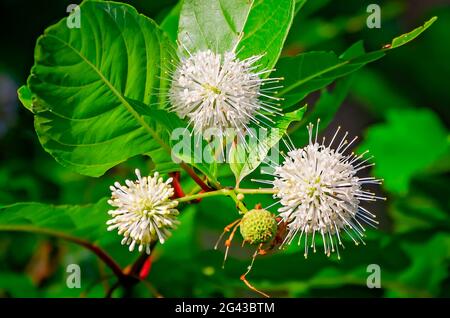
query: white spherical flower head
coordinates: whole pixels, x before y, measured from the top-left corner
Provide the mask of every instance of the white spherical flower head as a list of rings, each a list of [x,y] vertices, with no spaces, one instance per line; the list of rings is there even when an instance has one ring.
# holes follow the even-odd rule
[[[299,244],[304,236],[305,256],[307,258],[309,245],[308,236],[311,240],[311,248],[316,252],[315,241],[316,233],[322,237],[324,251],[327,256],[336,251],[339,257],[339,245],[343,246],[340,235],[341,231],[345,231],[357,245],[360,240],[364,244],[363,238],[365,229],[361,223],[366,223],[373,226],[378,223],[374,215],[360,205],[361,201],[374,201],[381,198],[372,193],[362,189],[363,184],[380,184],[382,181],[371,177],[361,178],[357,176],[357,172],[374,164],[365,164],[372,158],[362,159],[367,152],[360,155],[344,153],[355,140],[356,136],[349,144],[346,139],[347,132],[334,150],[331,147],[338,133],[338,129],[328,146],[325,145],[325,137],[320,145],[317,141],[318,127],[313,140],[313,124],[308,124],[309,144],[301,149],[290,149],[283,164],[275,168],[275,178],[272,182],[274,188],[277,192],[274,197],[279,198],[282,206],[279,210],[281,218],[288,224],[288,233],[283,243],[290,243],[299,233]]]
[[[150,254],[150,247],[152,242],[159,240],[162,244],[171,235],[170,230],[175,229],[179,222],[177,219],[178,211],[175,207],[177,206],[178,202],[169,198],[173,196],[174,191],[170,184],[173,180],[170,177],[165,183],[156,171],[153,176],[141,177],[140,171],[137,168],[135,172],[139,180],[134,181],[126,180],[125,185],[121,185],[117,182],[110,188],[112,192],[112,196],[108,203],[117,209],[107,212],[113,218],[107,221],[108,231],[118,229],[118,234],[124,236],[122,243],[129,245],[129,250],[132,252],[137,244],[140,252],[145,250],[147,254]]]
[[[281,78],[270,78],[262,79],[260,76],[273,70],[256,71],[258,65],[254,65],[263,56],[254,56],[240,61],[232,51],[224,54],[216,54],[209,50],[205,50],[182,58],[172,77],[172,84],[169,94],[172,109],[182,118],[187,118],[196,133],[200,134],[211,128],[218,130],[220,135],[225,135],[228,129],[240,136],[249,130],[248,125],[252,122],[258,125],[273,121],[269,116],[279,114],[276,102],[280,99],[270,95],[279,87],[262,88],[268,84],[278,82]]]

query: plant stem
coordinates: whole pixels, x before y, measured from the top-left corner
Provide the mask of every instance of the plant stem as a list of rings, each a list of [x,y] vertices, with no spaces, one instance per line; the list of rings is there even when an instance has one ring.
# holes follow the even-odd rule
[[[199,192],[203,190],[197,185],[199,184],[195,184],[191,190],[186,194],[184,195],[191,195],[199,193]]]
[[[139,275],[140,270],[141,270],[143,265],[148,258],[150,258],[158,242],[159,241],[154,241],[151,243],[150,250],[150,255],[146,254],[146,252],[142,252],[141,254],[136,260],[131,267],[129,275],[136,276],[138,277]]]
[[[277,192],[277,190],[270,188],[249,189],[248,189],[236,188],[236,192],[238,193],[247,194],[276,194]]]
[[[192,195],[188,195],[177,199],[178,202],[186,202],[207,197],[220,196],[229,196],[229,193],[234,191],[231,189],[221,189],[213,191],[212,191],[194,194]]]
[[[241,202],[237,199],[236,194],[242,193],[243,194],[275,194],[277,191],[273,189],[265,189],[261,188],[257,189],[240,189],[242,188],[230,189],[224,188],[222,189],[189,195],[177,199],[178,202],[187,202],[203,198],[217,196],[229,196],[235,201]]]
[[[119,280],[111,286],[107,292],[105,296],[105,298],[111,298],[114,291],[119,287],[120,287],[120,280]]]
[[[54,236],[61,239],[75,243],[84,247],[90,250],[96,254],[113,272],[118,278],[120,280],[124,279],[126,276],[118,264],[104,251],[99,247],[87,241],[55,230],[39,228],[32,226],[24,225],[19,226],[0,226],[0,231],[27,232],[46,235]]]
[[[237,208],[241,211],[245,213],[246,212],[248,212],[248,210],[244,203],[240,200],[238,200],[235,192],[233,188],[229,194],[229,196],[233,199],[236,204]]]
[[[107,254],[100,248],[88,242],[81,242],[81,241],[77,243],[89,249],[97,255],[113,272],[119,279],[121,279],[125,278],[125,276],[122,270],[118,264]]]
[[[189,165],[184,162],[180,162],[180,167],[185,170],[186,173],[200,186],[202,190],[207,192],[212,190],[195,172]]]

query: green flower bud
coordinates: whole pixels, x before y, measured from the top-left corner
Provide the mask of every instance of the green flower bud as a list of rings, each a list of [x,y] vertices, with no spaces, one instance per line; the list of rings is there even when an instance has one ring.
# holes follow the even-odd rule
[[[276,233],[277,229],[277,223],[274,215],[267,210],[259,209],[253,209],[245,213],[241,221],[240,227],[240,231],[242,236],[247,243],[254,244],[267,243],[273,238]]]

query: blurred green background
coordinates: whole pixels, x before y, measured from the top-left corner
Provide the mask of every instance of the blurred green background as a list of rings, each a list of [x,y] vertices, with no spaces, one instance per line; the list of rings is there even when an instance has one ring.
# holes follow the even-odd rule
[[[438,21],[416,40],[363,69],[353,76],[350,92],[325,134],[335,130],[338,125],[346,127],[352,135],[361,135],[359,149],[369,149],[375,157],[376,166],[371,172],[386,181],[379,190],[389,200],[371,205],[381,222],[379,231],[368,230],[367,246],[347,246],[341,260],[318,253],[305,260],[301,251],[295,245],[284,252],[258,258],[248,280],[273,296],[300,297],[318,296],[395,297],[450,297],[450,210],[449,181],[450,159],[448,127],[450,123],[450,43],[448,39],[450,27],[450,5],[448,1],[377,1],[382,10],[381,29],[366,28],[366,6],[374,1],[348,0],[310,0],[296,17],[285,46],[284,56],[314,50],[331,50],[340,53],[359,39],[364,39],[367,49],[378,49],[394,37],[412,29],[434,15],[439,17]],[[130,176],[136,166],[146,170],[148,165],[142,158],[133,158],[99,179],[77,175],[56,163],[41,147],[33,130],[33,115],[18,104],[16,89],[25,82],[33,61],[34,42],[45,28],[65,16],[67,7],[72,1],[50,0],[40,1],[0,0],[1,43],[0,58],[0,205],[29,201],[63,204],[93,203],[109,194],[109,184]],[[239,237],[232,247],[226,269],[221,269],[223,251],[214,251],[212,247],[222,228],[236,218],[234,206],[227,199],[211,198],[183,210],[181,227],[165,245],[157,248],[147,284],[138,284],[131,290],[117,290],[113,296],[155,296],[155,291],[166,297],[257,296],[240,282],[239,277],[246,269],[253,251],[239,246]],[[114,281],[109,272],[89,250],[51,238],[21,233],[0,232],[0,297],[102,297]],[[141,12],[160,22],[177,1],[129,1]],[[82,271],[82,289],[66,288],[66,265],[73,263],[80,264]],[[381,269],[381,289],[366,288],[367,269],[368,264],[378,264]],[[123,267],[133,262],[137,255],[129,253],[126,248],[115,248],[113,255]],[[268,197],[245,198],[249,206],[260,202],[267,206],[272,199]],[[223,176],[223,183],[233,184],[232,176]],[[249,181],[241,186],[254,187]]]

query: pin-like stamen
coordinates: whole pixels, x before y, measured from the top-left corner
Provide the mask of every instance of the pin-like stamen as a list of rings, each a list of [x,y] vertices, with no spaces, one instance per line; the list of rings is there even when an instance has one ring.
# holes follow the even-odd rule
[[[179,202],[169,199],[174,195],[174,190],[170,184],[172,181],[172,177],[164,182],[156,171],[153,176],[142,177],[139,170],[137,168],[135,172],[138,179],[135,181],[125,180],[126,187],[117,182],[110,188],[112,192],[112,196],[108,203],[117,209],[107,212],[113,218],[107,221],[108,231],[118,230],[119,235],[125,235],[122,244],[128,244],[131,252],[138,244],[138,250],[150,254],[150,249],[151,243],[158,240],[163,244],[170,234],[170,230],[175,229],[179,222],[177,218],[179,211],[175,208]]]
[[[249,124],[252,123],[257,126],[263,123],[270,128],[273,122],[271,117],[283,115],[278,104],[279,98],[273,96],[281,86],[277,84],[282,78],[260,78],[274,70],[268,69],[256,71],[257,67],[256,63],[261,59],[262,55],[253,56],[243,60],[238,59],[234,51],[221,54],[216,54],[210,50],[193,53],[184,48],[187,57],[181,57],[178,65],[171,76],[172,84],[168,94],[171,105],[170,110],[175,112],[182,118],[187,118],[195,133],[200,134],[211,128],[217,129],[220,133],[232,128],[237,136],[242,138],[249,133]],[[274,84],[272,88],[269,84]]]
[[[371,177],[358,178],[357,172],[373,165],[366,163],[373,158],[362,159],[367,152],[358,155],[345,153],[350,146],[356,141],[356,137],[349,142],[346,140],[348,133],[346,132],[337,144],[336,150],[330,147],[339,134],[340,126],[327,147],[324,141],[318,144],[318,127],[314,128],[310,123],[307,127],[309,134],[309,143],[305,148],[297,149],[291,143],[285,142],[289,151],[282,165],[274,165],[274,180],[254,180],[272,185],[276,191],[275,197],[282,206],[278,210],[283,221],[287,223],[287,234],[282,244],[290,244],[299,233],[298,244],[304,239],[304,252],[306,258],[309,246],[315,250],[315,236],[316,232],[320,235],[325,255],[336,252],[340,258],[339,244],[343,248],[340,233],[345,231],[357,246],[360,242],[365,244],[363,240],[365,230],[363,223],[375,228],[378,223],[375,219],[375,215],[359,205],[363,202],[385,199],[361,188],[366,184],[380,184],[382,180]]]

